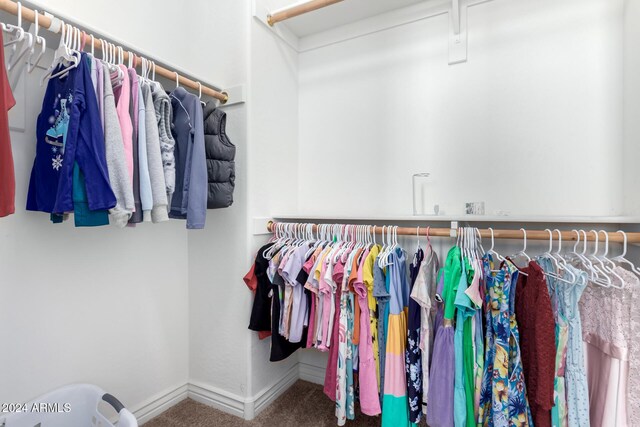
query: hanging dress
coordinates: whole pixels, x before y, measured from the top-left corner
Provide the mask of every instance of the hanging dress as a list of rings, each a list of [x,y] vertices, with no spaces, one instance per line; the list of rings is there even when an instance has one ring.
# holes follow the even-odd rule
[[[314,346],[315,338],[313,331],[315,330],[316,302],[316,290],[315,290],[312,282],[314,267],[318,257],[322,250],[322,246],[318,246],[312,254],[307,260],[303,266],[303,270],[307,273],[307,279],[304,286],[306,291],[308,291],[310,295],[310,304],[308,320],[308,330],[306,344],[305,348],[311,348]]]
[[[454,337],[455,366],[454,389],[454,425],[463,427],[467,425],[472,426],[475,418],[474,409],[474,402],[475,380],[474,375],[475,353],[473,348],[472,319],[475,314],[476,309],[467,292],[472,290],[471,283],[477,288],[478,277],[471,267],[469,260],[465,257],[461,264],[462,270],[454,302],[456,309],[456,321]]]
[[[354,283],[354,288],[357,294],[357,298],[360,309],[360,319],[358,319],[360,324],[359,357],[359,376],[360,394],[359,394],[361,410],[365,415],[375,416],[381,413],[374,355],[370,324],[370,313],[368,305],[368,300],[367,287],[364,282],[363,275],[364,265],[370,250],[366,249],[361,259],[362,260],[358,269],[357,279]]]
[[[496,274],[492,273],[491,259],[485,256],[483,261],[487,288],[486,299],[487,313],[485,362],[479,415],[481,424],[485,426],[506,427],[510,425],[525,426],[533,426],[527,399],[522,366],[520,360],[519,337],[515,315],[514,304],[518,270],[510,261],[502,262],[500,269]]]
[[[521,339],[522,362],[527,388],[527,393],[531,410],[536,427],[551,427],[551,410],[554,404],[554,375],[556,358],[555,321],[545,273],[539,264],[535,261],[530,261],[527,267],[521,269],[526,274],[519,274],[516,297],[516,315]]]
[[[439,265],[438,258],[432,247],[427,246],[425,258],[418,271],[415,283],[411,291],[411,298],[419,305],[420,315],[420,329],[418,339],[418,344],[421,353],[420,358],[420,365],[422,389],[420,394],[422,398],[422,412],[426,413],[427,398],[429,387],[429,364],[434,332],[435,310],[437,303],[435,297],[437,285]],[[412,422],[418,422],[414,420],[420,418],[412,418]],[[412,410],[412,417],[415,413]]]
[[[329,351],[329,357],[325,374],[324,393],[333,401],[337,402],[337,390],[339,363],[339,341],[340,329],[339,325],[340,321],[340,306],[342,290],[342,284],[344,273],[344,264],[339,258],[332,269],[332,280],[336,285],[336,290],[331,299],[334,306],[331,334],[331,345]]]
[[[576,279],[573,284],[558,284],[559,292],[559,302],[560,310],[568,321],[569,329],[568,347],[565,372],[568,410],[568,424],[572,427],[590,427],[588,383],[585,368],[581,321],[579,313],[578,303],[587,285],[587,274],[568,264],[567,269],[571,269]],[[565,271],[562,277],[567,280],[571,280],[569,274]]]
[[[409,288],[406,267],[406,257],[404,251],[399,248],[391,252],[390,259],[391,265],[387,266],[390,279],[390,286],[389,317],[388,322],[385,363],[385,386],[383,402],[382,427],[409,427],[409,411],[405,370],[405,353],[407,337],[407,323],[405,307],[406,296]]]
[[[350,271],[349,257],[350,251],[343,255],[344,259],[344,265],[342,262],[337,266],[335,280],[340,282],[337,298],[340,304],[339,309],[338,334],[337,349],[338,347],[337,364],[336,401],[336,416],[338,425],[341,426],[345,425],[348,411],[347,405],[348,385],[348,370],[352,373],[351,350],[351,336],[353,325],[353,314],[349,299],[349,291],[347,286],[348,278]]]
[[[386,275],[384,271],[379,265],[379,255],[374,264],[374,293],[377,303],[377,324],[378,330],[377,335],[378,339],[379,355],[380,373],[379,371],[380,381],[379,387],[381,407],[384,411],[383,404],[385,373],[386,338],[386,330],[385,326],[388,320],[388,304],[390,297],[387,287]]]
[[[374,267],[378,256],[380,252],[381,246],[377,245],[373,245],[371,248],[369,253],[364,261],[363,272],[363,280],[367,290],[367,301],[369,312],[369,324],[376,374],[376,380],[378,395],[380,395],[380,373],[379,350],[377,316],[377,301],[374,295]]]
[[[549,274],[555,275],[559,274],[554,263],[546,257],[542,257],[537,260],[547,275],[547,281],[548,291],[550,295],[552,308],[555,320],[555,340],[556,346],[555,361],[554,394],[554,405],[551,410],[551,423],[552,427],[568,427],[568,412],[566,395],[565,374],[566,359],[568,339],[568,324],[566,319],[559,309],[558,286],[561,286],[557,280]]]
[[[623,280],[622,285],[616,277],[616,285],[607,288],[591,283],[586,288],[579,302],[582,325],[582,336],[585,343],[585,349],[590,407],[590,422],[595,425],[606,425],[613,422],[617,426],[633,425],[636,420],[629,416],[632,405],[630,394],[629,380],[633,377],[633,369],[638,362],[630,357],[630,347],[637,337],[632,335],[631,326],[631,313],[638,308],[633,306],[633,293],[637,292],[638,278],[634,274],[619,267],[614,270]],[[623,285],[623,290],[615,287]]]
[[[519,330],[515,313],[515,298],[517,291],[517,287],[519,271],[511,262],[512,271],[509,293],[509,365],[509,421],[510,425],[521,426],[532,426],[534,425],[527,394],[520,345],[520,337]]]
[[[420,349],[421,317],[421,309],[419,304],[414,299],[410,299],[408,314],[408,318],[407,347],[405,351],[405,357],[406,379],[408,387],[408,394],[410,414],[410,421],[413,423],[419,423],[422,417],[422,394],[423,390],[422,381],[422,357]],[[416,283],[418,275],[425,276],[424,253],[422,249],[418,249],[410,266],[410,284],[412,292]]]
[[[454,425],[454,380],[455,364],[453,319],[455,314],[455,299],[461,274],[461,253],[459,247],[455,246],[449,250],[443,269],[444,283],[441,295],[437,296],[444,303],[442,323],[436,327],[436,333],[434,341],[432,359],[430,369],[430,384],[428,396],[427,423],[430,427],[449,427]]]
[[[640,418],[640,340],[636,337],[640,336],[640,302],[640,282],[638,278],[634,276],[627,276],[631,284],[630,292],[631,304],[630,334],[633,338],[630,343],[629,354],[630,362],[629,373],[628,406],[630,408],[629,419],[636,423]]]

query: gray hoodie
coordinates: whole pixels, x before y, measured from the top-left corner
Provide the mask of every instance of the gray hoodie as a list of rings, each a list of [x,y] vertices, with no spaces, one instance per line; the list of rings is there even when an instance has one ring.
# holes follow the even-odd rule
[[[160,143],[163,167],[166,189],[167,199],[170,204],[175,187],[175,164],[174,151],[175,143],[171,131],[171,126],[173,120],[171,102],[169,96],[160,85],[153,85],[152,89],[152,97],[155,110],[155,115],[157,119],[157,125]]]
[[[132,184],[129,177],[129,173],[125,158],[124,145],[118,117],[116,109],[115,101],[109,72],[105,70],[103,77],[104,90],[103,94],[104,120],[104,133],[107,165],[111,187],[116,197],[116,206],[110,210],[110,223],[120,227],[125,227],[135,207]]]
[[[171,201],[169,216],[172,218],[187,219],[187,229],[200,229],[204,228],[206,218],[207,196],[207,168],[205,154],[203,119],[203,111],[197,96],[189,93],[182,87],[178,87],[171,94],[171,102],[173,109],[173,125],[172,130],[176,144],[174,152],[175,157],[176,177],[175,191]]]
[[[141,84],[142,96],[141,102],[144,101],[145,111],[145,125],[146,147],[147,160],[153,203],[153,207],[151,211],[151,218],[154,223],[166,221],[169,219],[168,214],[168,204],[165,179],[158,128],[158,123],[152,98],[151,90],[148,84]]]

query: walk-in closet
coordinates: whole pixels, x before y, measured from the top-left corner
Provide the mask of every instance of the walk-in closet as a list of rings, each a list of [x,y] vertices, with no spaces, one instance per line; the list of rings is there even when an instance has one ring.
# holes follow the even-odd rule
[[[640,424],[640,48],[640,0],[136,0],[0,0],[1,38],[4,48],[0,70],[0,393],[0,427],[132,427],[301,426],[466,427],[475,426],[632,427]]]

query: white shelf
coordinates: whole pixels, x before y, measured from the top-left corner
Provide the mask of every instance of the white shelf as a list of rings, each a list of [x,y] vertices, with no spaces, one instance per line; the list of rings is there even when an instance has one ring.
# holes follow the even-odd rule
[[[273,219],[277,221],[302,221],[332,223],[365,222],[384,222],[392,224],[400,222],[418,222],[429,223],[457,221],[462,223],[466,222],[503,223],[535,223],[590,224],[640,224],[640,216],[545,216],[525,215],[521,216],[469,215],[437,215],[409,216],[332,216],[321,214],[302,214],[296,215],[287,214],[283,215],[274,215]]]
[[[319,33],[335,28],[398,9],[420,3],[425,3],[431,0],[348,0],[318,10],[289,19],[275,25],[285,26],[296,36],[300,38]],[[290,0],[291,6],[300,2]]]

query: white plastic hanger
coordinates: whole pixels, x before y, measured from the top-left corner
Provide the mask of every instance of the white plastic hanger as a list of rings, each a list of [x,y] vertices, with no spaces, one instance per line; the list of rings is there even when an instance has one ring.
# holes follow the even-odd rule
[[[199,94],[198,96],[201,104],[203,107],[207,104],[201,99],[202,97],[202,85],[200,81],[197,82],[197,83],[199,87]]]
[[[385,238],[387,228],[388,227],[383,225],[382,227],[381,234],[381,249],[379,254],[375,262],[377,262],[379,267],[383,269],[383,258],[387,248]]]
[[[471,233],[471,228],[469,227],[464,227],[463,231],[464,235],[464,242],[463,242],[465,249],[467,259],[470,261],[473,259],[473,255]]]
[[[491,245],[490,249],[486,252],[489,255],[495,255],[496,259],[501,262],[505,260],[505,258],[498,253],[494,248],[495,246],[494,235],[494,231],[491,227],[487,229],[490,231],[491,237]]]
[[[479,258],[479,250],[480,252],[479,243],[479,230],[475,227],[471,227],[469,233],[470,231],[470,235],[469,238],[471,243],[472,253],[472,257],[476,265],[475,266],[477,270],[477,262]]]
[[[383,256],[380,260],[379,265],[382,269],[390,264],[389,258],[395,249],[397,245],[394,232],[397,228],[397,226],[387,226],[387,248]]]
[[[175,75],[176,89],[179,88],[179,75],[176,71],[175,73],[174,71]]]
[[[590,230],[590,233],[594,233],[594,249],[593,253],[587,254],[588,259],[591,260],[594,267],[600,274],[601,276],[605,277],[608,285],[611,286],[613,283],[610,277],[609,277],[607,269],[603,262],[597,255],[599,247],[599,233],[595,230]],[[585,248],[587,245],[587,239],[585,234]]]
[[[558,233],[558,250],[553,253],[557,260],[558,260],[558,264],[562,267],[560,268],[566,269],[567,263],[566,259],[562,256],[561,252],[562,248],[562,232],[558,229],[554,229],[553,231]],[[572,275],[573,275],[573,272],[569,271]]]
[[[78,54],[70,49],[69,45],[71,42],[72,25],[62,23],[62,34],[59,46],[55,53],[54,60],[52,64],[43,76],[41,80],[41,85],[43,85],[46,80],[65,75],[72,69],[78,66],[80,60]],[[53,73],[60,63],[64,67],[53,75]]]
[[[14,38],[4,42],[4,47],[13,45],[13,49],[15,50],[15,44],[22,41],[25,36],[25,32],[22,26],[22,9],[21,2],[17,2],[18,8],[18,25],[7,24],[3,24],[3,31],[7,32],[10,35],[14,35]]]
[[[317,247],[319,243],[317,238],[314,238],[313,231],[313,224],[307,224],[306,228],[307,232],[307,240],[311,243],[309,248],[305,254],[304,259],[305,257],[305,260],[309,258],[309,257]]]
[[[482,236],[480,230],[481,229],[475,228],[477,236],[477,242],[479,247],[479,251],[478,254],[479,258],[483,258],[482,257],[486,252],[482,244]]]
[[[471,256],[471,243],[469,239],[469,227],[463,227],[461,230],[462,260],[461,260],[463,263],[465,258],[470,261],[472,257]]]
[[[549,234],[549,246],[548,251],[540,256],[550,259],[554,265],[555,269],[559,272],[561,268],[560,261],[554,256],[553,249],[553,232],[549,229],[545,229]],[[575,283],[575,274],[569,270],[567,270],[572,278],[568,280],[564,278],[559,274],[547,272],[544,272],[545,275],[565,283],[571,284]],[[558,252],[560,251],[561,243],[561,235],[558,229],[558,231],[560,240]]]
[[[559,267],[565,272],[569,273],[570,279],[567,281],[570,283],[576,283],[577,277],[572,269],[567,268],[568,262],[561,253],[562,247],[562,232],[558,229],[554,229],[553,231],[558,232],[558,249],[554,254],[557,258]],[[579,238],[579,233],[578,236]]]
[[[107,41],[101,38],[99,40],[102,53],[102,57],[101,59],[104,64],[108,63],[108,57],[107,59],[108,51]]]
[[[36,57],[34,62],[32,62],[33,55],[35,52],[35,46],[32,52],[29,56],[27,63],[27,72],[30,73],[36,68],[45,52],[46,52],[46,39],[39,35],[39,14],[38,10],[35,10],[35,45],[39,45],[41,46],[40,52]]]
[[[610,277],[606,275],[601,272],[597,265],[594,265],[590,258],[587,255],[588,236],[586,231],[580,229],[580,232],[583,236],[583,250],[578,254],[581,260],[583,260],[583,265],[589,269],[591,273],[590,281],[596,284],[607,288],[611,286],[611,281]]]
[[[108,62],[109,68],[112,72],[116,72],[117,76],[112,79],[112,86],[115,88],[120,86],[123,82],[125,77],[124,72],[116,63],[117,62],[116,53],[117,50],[116,45],[105,41],[108,47]]]
[[[14,43],[9,42],[13,45],[11,54],[8,59],[6,67],[9,72],[24,58],[27,53],[33,54],[34,50],[34,42],[35,44],[34,36],[30,33],[23,30],[21,26],[22,23],[21,14],[22,9],[21,2],[17,2],[18,6],[18,14],[19,18],[18,27],[21,31],[21,38]],[[19,49],[17,48],[18,44],[23,46]]]
[[[475,271],[474,274],[478,274],[482,275],[481,268],[479,268],[479,242],[478,238],[479,234],[479,230],[475,227],[471,227],[469,230],[469,241],[471,249],[471,255],[470,262],[473,269]]]
[[[524,228],[520,228],[520,232],[521,230],[523,234],[523,249],[512,257],[514,259],[521,256],[527,259],[527,263],[531,261],[531,259],[527,253],[526,254],[527,244],[527,234],[525,229]]]
[[[612,261],[617,262],[622,265],[625,264],[630,267],[630,271],[639,276],[640,276],[640,269],[635,266],[631,261],[625,258],[627,251],[627,244],[628,240],[626,232],[618,229],[617,233],[621,233],[623,237],[623,253],[613,258],[612,257]]]
[[[156,81],[156,76],[155,78],[156,70],[156,66],[155,61],[149,60],[150,66],[150,73],[151,73],[149,82],[158,89],[162,89],[162,87],[160,83]]]
[[[605,270],[614,276],[619,280],[613,281],[612,286],[618,289],[623,289],[626,284],[625,280],[615,271],[615,264],[607,257],[609,250],[609,237],[608,232],[602,230],[598,233],[604,233],[605,239],[605,250],[603,254],[598,257],[604,264]],[[619,282],[619,286],[615,284]]]
[[[389,247],[390,243],[388,239],[388,231],[390,226],[382,226],[381,238],[382,244],[382,249],[378,257],[377,261],[380,268],[385,268],[385,257]]]
[[[550,229],[546,229],[543,231],[546,231],[549,235],[549,245],[548,250],[542,255],[551,258],[556,266],[557,268],[558,264],[558,260],[555,257],[553,253],[553,233]]]
[[[140,64],[141,70],[139,75],[139,79],[140,83],[146,83],[148,82],[146,78],[146,77],[148,73],[148,68],[149,64],[147,59],[143,57],[140,57]]]

